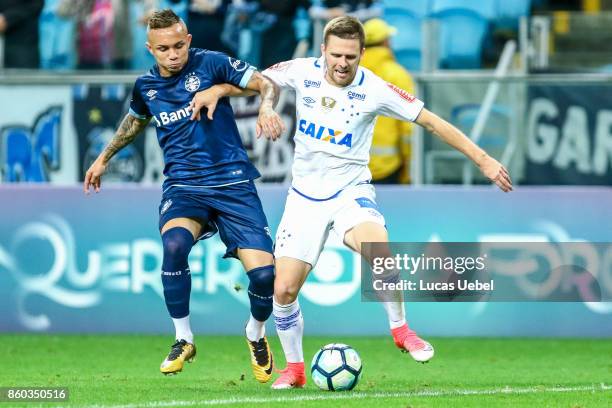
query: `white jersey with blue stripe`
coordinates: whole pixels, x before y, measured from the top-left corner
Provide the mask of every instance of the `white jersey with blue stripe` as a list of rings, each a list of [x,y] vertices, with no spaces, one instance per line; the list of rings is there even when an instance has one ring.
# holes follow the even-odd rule
[[[373,132],[377,114],[407,121],[415,121],[423,107],[423,102],[401,89],[385,81],[364,67],[359,67],[355,79],[347,87],[336,87],[325,80],[326,69],[324,57],[316,58],[302,58],[279,63],[262,72],[283,88],[293,88],[296,93],[297,126],[294,137],[295,145],[295,155],[292,170],[292,187],[304,196],[318,200],[334,197],[338,192],[348,186],[370,181],[371,175],[368,165]]]

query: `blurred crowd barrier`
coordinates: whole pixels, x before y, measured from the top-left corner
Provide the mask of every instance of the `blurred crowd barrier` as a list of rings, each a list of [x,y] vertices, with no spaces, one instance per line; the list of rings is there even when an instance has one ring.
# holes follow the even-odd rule
[[[612,185],[612,74],[564,74],[510,75],[499,80],[500,89],[490,108],[478,144],[509,167],[514,180],[521,184],[553,185],[557,184],[584,185]],[[135,75],[22,75],[0,77],[0,99],[4,101],[0,118],[0,179],[2,183],[47,182],[57,185],[71,185],[81,182],[85,171],[112,137],[118,124],[127,112]],[[417,96],[425,101],[426,107],[444,117],[470,136],[482,107],[483,97],[493,78],[491,73],[446,73],[417,74]],[[295,101],[292,93],[283,93],[278,108],[286,125],[286,132],[275,142],[255,139],[255,124],[259,101],[257,97],[231,99],[239,129],[250,158],[262,174],[262,182],[286,182],[290,180],[295,124]],[[426,133],[417,126],[412,142],[413,183],[418,184],[465,183],[464,170],[473,166],[438,139]],[[106,176],[105,182],[131,182],[160,184],[162,180],[163,158],[157,144],[155,128],[152,124],[146,131],[114,158]],[[470,184],[486,182],[475,172]]]

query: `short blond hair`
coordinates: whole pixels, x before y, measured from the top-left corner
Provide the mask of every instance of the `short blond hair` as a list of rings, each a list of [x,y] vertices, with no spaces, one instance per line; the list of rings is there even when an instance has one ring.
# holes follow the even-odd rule
[[[365,32],[362,24],[357,18],[350,16],[340,16],[329,21],[324,28],[324,44],[327,45],[329,36],[333,35],[343,39],[358,39],[360,44],[360,48],[364,48],[365,42]]]

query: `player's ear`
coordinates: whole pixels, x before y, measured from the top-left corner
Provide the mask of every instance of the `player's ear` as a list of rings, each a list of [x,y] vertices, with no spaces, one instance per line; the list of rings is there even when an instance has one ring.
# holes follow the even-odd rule
[[[323,42],[320,47],[321,51],[321,55],[324,55],[325,53],[325,45]]]
[[[192,40],[192,36],[191,34],[187,34],[186,45],[187,43],[187,48],[189,48]]]
[[[149,52],[153,55],[153,51],[152,46],[148,41],[145,44],[145,45]]]

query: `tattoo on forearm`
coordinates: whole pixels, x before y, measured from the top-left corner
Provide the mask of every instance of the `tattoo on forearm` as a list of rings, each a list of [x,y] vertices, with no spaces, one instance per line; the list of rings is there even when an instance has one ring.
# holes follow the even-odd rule
[[[273,84],[268,80],[264,80],[263,84],[263,88],[261,93],[262,103],[270,103],[270,106],[274,107],[278,101],[278,94]]]
[[[276,87],[271,80],[265,77],[259,72],[255,71],[250,80],[248,86],[249,89],[255,90],[260,93],[261,99],[261,104],[270,104],[270,106],[274,108],[278,101],[279,96]]]
[[[105,162],[107,162],[121,149],[133,141],[140,131],[145,128],[149,120],[142,120],[128,114],[123,119],[113,138],[106,147],[102,154]]]

